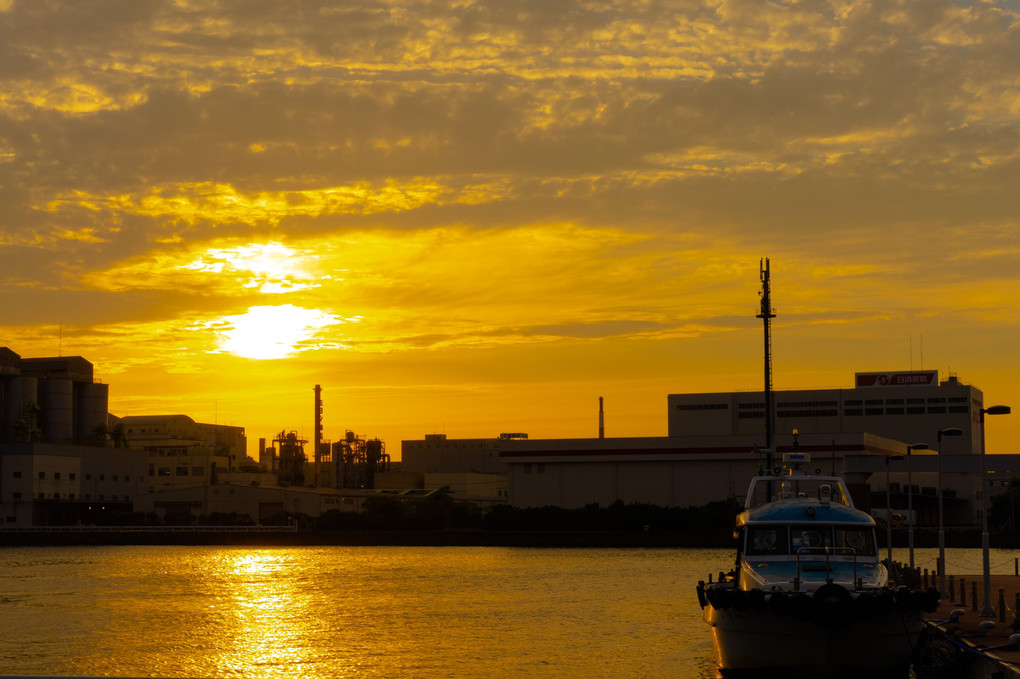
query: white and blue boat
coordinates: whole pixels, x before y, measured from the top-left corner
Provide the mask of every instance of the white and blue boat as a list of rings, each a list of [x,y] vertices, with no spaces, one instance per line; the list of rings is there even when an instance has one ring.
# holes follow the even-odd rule
[[[879,560],[873,517],[855,507],[841,477],[806,474],[802,467],[811,460],[806,453],[786,453],[782,469],[752,478],[743,510],[736,520],[737,555],[734,570],[697,587],[705,621],[711,628],[721,673],[725,676],[905,677],[923,637],[926,612],[934,611],[939,601],[938,591],[894,587],[887,566]]]

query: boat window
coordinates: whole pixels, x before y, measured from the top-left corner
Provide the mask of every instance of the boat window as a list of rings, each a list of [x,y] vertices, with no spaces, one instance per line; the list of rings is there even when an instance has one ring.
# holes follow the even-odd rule
[[[855,551],[859,556],[876,556],[876,548],[873,531],[865,529],[851,529],[837,528],[836,533],[837,547],[851,549]]]
[[[771,555],[788,554],[786,530],[786,526],[770,526],[749,529],[746,553],[750,555]]]
[[[818,549],[819,548],[832,547],[832,534],[831,527],[827,526],[810,526],[808,527],[793,527],[791,530],[791,544],[793,553],[802,548]]]

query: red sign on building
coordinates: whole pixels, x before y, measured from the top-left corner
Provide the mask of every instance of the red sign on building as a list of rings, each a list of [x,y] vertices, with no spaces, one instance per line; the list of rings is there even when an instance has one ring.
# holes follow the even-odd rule
[[[856,373],[855,388],[883,387],[918,386],[938,386],[938,371],[905,371],[898,372]]]

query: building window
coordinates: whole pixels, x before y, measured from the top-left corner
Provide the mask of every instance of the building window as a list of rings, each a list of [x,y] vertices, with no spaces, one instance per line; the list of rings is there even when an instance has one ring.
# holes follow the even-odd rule
[[[892,408],[886,408],[885,415],[904,415],[904,407],[894,407]]]
[[[70,473],[69,474],[69,479],[73,481],[74,480],[76,480],[76,473],[72,472]]]
[[[910,398],[906,399],[906,404],[921,404],[925,403],[925,399],[923,398]]]
[[[530,463],[524,463],[524,473],[529,474],[532,472],[532,464]]]
[[[965,413],[969,412],[969,405],[964,405],[962,406],[948,406],[948,413]]]
[[[118,479],[118,475],[113,475],[112,477],[112,481],[117,481]]]
[[[169,467],[160,467],[158,470],[158,476],[163,477],[167,477],[171,475],[171,471]]]
[[[967,397],[951,397],[947,399],[949,403],[965,403],[969,400],[968,399]]]
[[[154,464],[150,463],[148,469],[148,475],[150,476],[154,476],[155,474],[155,469]]]
[[[863,408],[850,408],[844,410],[844,416],[863,416]]]
[[[13,478],[22,478],[22,472],[20,471],[14,471],[13,474]]]
[[[53,480],[60,480],[60,472],[54,472],[53,478],[55,479]]]
[[[679,411],[715,410],[723,410],[728,409],[729,404],[725,403],[709,403],[707,404],[678,404],[675,409]]]
[[[942,397],[934,397],[932,398],[928,398],[927,401],[929,403],[946,403],[946,398]]]
[[[41,500],[45,500],[45,496],[46,497],[44,492],[40,492],[38,495],[38,499]]]
[[[859,399],[855,399],[857,400],[846,400],[843,405],[850,406],[859,406],[863,405],[863,401]]]
[[[86,481],[88,481],[92,479],[92,477],[91,473],[86,473]]]
[[[884,414],[883,408],[865,408],[865,415],[871,416]]]
[[[38,478],[41,479],[45,479],[45,471],[42,471],[38,472]]]
[[[885,402],[886,405],[903,405],[904,403],[904,399],[900,398],[898,399],[886,399]]]
[[[927,408],[928,414],[946,414],[946,406],[931,406]]]
[[[742,412],[738,413],[738,419],[764,419],[765,415],[764,411],[755,411],[753,412]]]
[[[763,402],[755,402],[753,403],[742,403],[738,404],[738,409],[764,409],[765,405]]]
[[[68,500],[73,500],[75,499],[75,495],[72,493],[68,494]]]
[[[12,495],[13,499],[17,500],[21,499],[22,495],[21,492],[14,492]]]
[[[99,476],[99,480],[102,481],[106,480],[105,479],[105,475],[104,474],[100,474]]]
[[[883,404],[883,400],[881,399],[868,399],[865,401],[865,405],[881,405]]]
[[[788,417],[829,417],[838,415],[838,411],[834,409],[830,410],[803,410],[781,411],[777,411],[777,417],[781,418]]]
[[[925,414],[925,407],[907,407],[906,410],[907,414],[913,414],[911,415],[921,414]]]
[[[545,471],[545,463],[536,463],[536,472],[541,474],[546,472]]]
[[[188,467],[184,466],[180,466],[175,469],[176,476],[188,476]]]

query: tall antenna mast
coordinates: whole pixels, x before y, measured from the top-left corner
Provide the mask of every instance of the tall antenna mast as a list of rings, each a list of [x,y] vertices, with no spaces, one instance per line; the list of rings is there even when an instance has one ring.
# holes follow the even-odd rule
[[[772,372],[771,357],[771,319],[776,317],[771,305],[770,290],[770,277],[769,258],[764,258],[760,263],[760,278],[762,285],[760,293],[761,301],[760,313],[755,317],[763,319],[764,331],[764,383],[766,434],[765,446],[767,453],[766,463],[768,468],[772,468],[773,435],[774,423]]]

